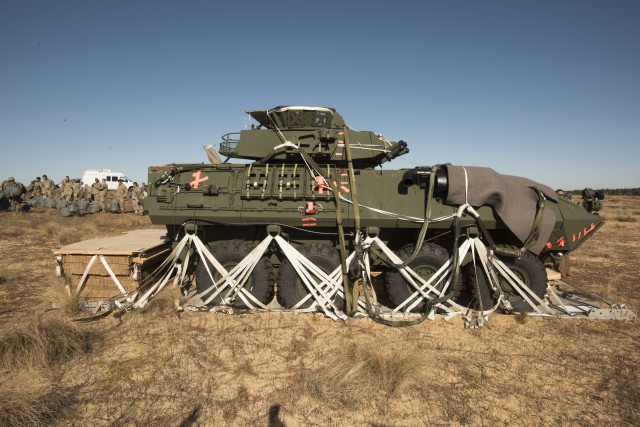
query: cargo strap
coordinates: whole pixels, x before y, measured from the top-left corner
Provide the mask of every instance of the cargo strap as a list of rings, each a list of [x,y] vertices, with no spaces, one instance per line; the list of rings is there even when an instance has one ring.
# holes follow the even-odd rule
[[[232,310],[228,305],[236,298],[240,298],[253,310],[300,312],[322,311],[328,318],[344,321],[347,317],[333,302],[336,298],[345,296],[340,282],[341,268],[337,267],[333,272],[326,274],[320,270],[280,236],[268,236],[239,264],[230,271],[219,271],[223,277],[210,288],[198,295],[200,306],[204,306],[203,301],[213,301],[212,291],[218,293],[226,307],[207,307],[209,311]],[[362,261],[362,276],[365,301],[358,300],[357,314],[368,314],[374,321],[391,326],[407,326],[421,322],[426,318],[434,319],[436,308],[445,313],[445,320],[461,314],[467,326],[481,326],[488,316],[499,308],[511,309],[502,291],[494,307],[486,307],[478,312],[462,306],[451,300],[448,292],[454,284],[455,255],[428,280],[423,279],[409,267],[400,267],[399,271],[413,290],[411,295],[395,309],[389,312],[382,312],[375,298],[375,293],[372,285],[370,256],[378,251],[393,264],[402,261],[377,237],[366,237],[362,242],[360,254],[356,251],[345,260],[350,263],[358,256]],[[484,270],[492,288],[501,291],[498,278],[502,277],[532,309],[531,315],[566,317],[573,317],[580,314],[593,318],[607,316],[606,311],[583,303],[573,305],[555,291],[549,290],[552,303],[535,295],[487,246],[482,237],[465,237],[457,250],[459,260],[470,253],[474,260],[480,260],[476,267]],[[256,301],[243,287],[255,266],[271,242],[275,242],[292,264],[310,293],[291,310],[277,310],[271,309]],[[131,307],[141,308],[167,285],[172,277],[174,285],[185,282],[188,272],[180,266],[181,256],[187,253],[185,265],[189,264],[189,246],[203,259],[209,260],[216,270],[220,267],[198,236],[186,234],[158,270],[167,269],[163,277],[144,292],[132,293],[132,299],[138,294],[139,298]],[[608,315],[613,318],[628,318],[635,315],[623,306],[612,306]],[[427,301],[427,308],[418,319],[397,321],[401,315],[406,320],[420,301]],[[474,216],[478,215],[472,207],[464,206],[458,209]],[[298,308],[310,298],[314,301],[311,307],[304,309]]]
[[[190,252],[187,247],[187,244],[190,243],[191,235],[186,233],[182,240],[176,246],[163,262],[158,266],[152,275],[153,276],[160,272],[164,271],[164,274],[154,283],[149,285],[133,305],[132,307],[135,309],[143,308],[148,302],[165,288],[171,278],[173,278],[173,284],[176,286],[184,281],[187,274],[188,268],[182,268],[182,265],[188,265],[190,258]],[[187,248],[184,264],[181,264],[181,256]]]
[[[298,152],[308,166],[315,171],[315,176],[320,175],[329,186],[333,195],[336,205],[336,224],[338,228],[339,247],[339,251],[341,259],[341,266],[343,287],[346,293],[345,300],[347,303],[347,310],[349,315],[353,315],[355,312],[351,311],[353,304],[351,298],[352,293],[348,291],[352,288],[348,278],[347,251],[344,230],[342,220],[342,208],[338,189],[331,178],[326,179],[322,176],[321,169],[313,159],[304,151],[298,150]]]
[[[424,242],[430,221],[431,211],[431,203],[433,199],[433,195],[435,186],[435,180],[436,170],[441,166],[436,165],[432,167],[429,179],[429,186],[425,201],[425,208],[424,221],[415,244],[413,253],[409,256],[407,260],[403,261],[395,267],[406,267],[418,254]]]
[[[120,282],[107,262],[104,256],[96,254],[91,257],[85,269],[77,286],[76,295],[80,293],[86,282],[90,271],[93,265],[98,258],[102,264],[120,292],[122,296],[126,297],[126,299],[129,303],[132,300],[128,293]]]
[[[198,307],[206,307],[216,299],[216,307],[208,308],[212,311],[232,311],[231,304],[239,298],[249,310],[257,310],[274,311],[258,300],[244,287],[248,281],[253,270],[265,253],[271,243],[275,242],[292,265],[310,293],[300,300],[293,309],[284,311],[301,312],[314,312],[321,310],[328,317],[334,320],[344,320],[348,317],[333,303],[337,297],[346,299],[340,282],[341,266],[329,274],[325,273],[300,253],[280,236],[268,236],[231,270],[227,271],[215,258],[197,235],[186,234],[165,262],[164,266],[172,265],[163,278],[150,288],[132,307],[141,308],[166,286],[172,276],[173,268],[179,261],[180,255],[191,246],[202,261],[208,261],[203,264],[212,282],[209,288],[199,293],[190,296],[187,305]],[[180,270],[173,283],[184,281],[186,270]],[[365,314],[364,302],[358,302],[357,313]],[[310,299],[314,302],[307,308],[299,308]],[[221,276],[217,281],[213,279],[215,271]],[[185,264],[190,263],[187,258]]]
[[[346,154],[348,167],[348,171],[354,212],[354,229],[355,241],[354,243],[356,247],[360,247],[360,214],[357,193],[357,185],[353,166],[349,136],[349,130],[347,126],[344,126],[343,133]],[[350,315],[354,314],[357,309],[357,305],[359,297],[358,292],[358,288],[354,285],[353,280],[348,280],[345,284],[345,292],[346,296],[345,300],[347,312]],[[337,202],[340,198],[338,193],[334,193]],[[341,248],[346,251],[346,248]]]

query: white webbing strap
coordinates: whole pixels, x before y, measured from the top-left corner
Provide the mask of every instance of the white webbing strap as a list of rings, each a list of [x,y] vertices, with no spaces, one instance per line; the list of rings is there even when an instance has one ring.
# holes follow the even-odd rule
[[[516,290],[519,295],[539,314],[544,313],[552,314],[553,313],[549,307],[527,286],[502,262],[497,257],[492,257],[490,260],[503,277],[508,281],[512,288]]]
[[[341,265],[328,275],[328,279],[324,273],[320,270],[310,261],[296,250],[292,246],[289,253],[296,258],[299,262],[293,266],[299,268],[295,271],[309,281],[306,287],[310,284],[322,294],[323,299],[319,300],[315,298],[313,293],[309,293],[294,305],[291,310],[306,312],[316,311],[316,308],[322,305],[326,300],[333,301],[337,296],[345,300],[342,282],[342,272]],[[366,304],[362,301],[358,299],[358,313],[366,314]],[[305,303],[311,299],[315,301],[306,309],[299,308]],[[346,263],[349,264],[356,254],[354,252],[347,257]],[[320,279],[319,283],[314,279]]]
[[[147,291],[139,300],[134,303],[133,308],[143,308],[151,298],[156,295],[165,287],[169,280],[171,278],[179,260],[179,256],[187,244],[187,243],[191,241],[191,235],[186,234],[174,249],[156,270],[157,271],[161,271],[164,267],[169,267],[161,279],[152,286]],[[183,268],[180,275],[175,277],[177,278],[185,276],[187,268]]]
[[[410,297],[393,310],[396,312],[399,311],[403,308],[419,294],[426,299],[431,299],[430,293],[436,293],[439,297],[440,293],[435,287],[445,276],[442,275],[444,274],[448,268],[450,263],[446,262],[428,281],[425,281],[419,276],[409,267],[398,268],[398,270],[402,275],[416,290]],[[388,257],[390,261],[397,265],[401,264],[404,262],[392,251],[377,237],[374,238],[374,242],[379,249]],[[414,278],[420,282],[422,286],[416,285]],[[439,279],[437,283],[435,279]],[[416,302],[420,302],[419,298]]]
[[[248,280],[252,272],[266,251],[273,237],[269,235],[240,262],[228,272],[224,268],[214,257],[197,236],[194,236],[193,240],[196,248],[202,259],[206,259],[212,263],[221,277],[216,283],[206,262],[204,263],[207,272],[213,284],[207,289],[196,295],[202,299],[205,305],[209,304],[220,294],[224,304],[228,304],[238,297],[246,304],[249,309],[254,309],[256,305],[266,310],[266,306],[253,297],[244,287]],[[203,297],[211,293],[205,300]],[[221,295],[225,289],[227,290],[225,294]]]
[[[450,286],[452,286],[451,281],[453,270],[453,257],[450,257],[445,263],[427,282],[408,267],[407,271],[415,280],[407,280],[417,290],[399,307],[400,309],[410,301],[414,301],[406,308],[409,311],[416,307],[422,299],[430,299],[442,296],[446,294]],[[465,256],[470,246],[470,242],[467,240],[458,248],[460,260]],[[446,281],[441,291],[436,288],[445,278]],[[421,294],[422,298],[418,298],[418,294]],[[415,281],[420,282],[419,286]],[[450,299],[449,303],[454,303]],[[436,295],[429,295],[432,293]]]
[[[485,273],[488,280],[487,285],[491,286],[492,288],[501,292],[500,287],[496,285],[498,281],[497,277],[489,261],[487,248],[478,237],[472,239],[473,243],[472,248],[472,253],[474,266],[473,273],[477,275],[476,252],[480,261],[480,266]],[[499,307],[500,303],[499,300],[491,307],[483,307],[482,314],[484,315],[492,313]],[[477,298],[482,298],[478,293]]]
[[[87,277],[92,266],[96,259],[97,259],[98,255],[93,255],[88,263],[82,276],[78,284],[76,291],[77,296],[84,285]]]
[[[103,255],[99,255],[99,258],[104,267],[120,291],[122,295],[127,295],[127,292],[111,269]],[[126,300],[129,301],[129,299]]]
[[[276,236],[275,239],[281,249],[296,271],[310,293],[302,301],[298,302],[294,308],[298,308],[302,303],[312,296],[326,315],[335,321],[338,318],[343,319],[348,317],[340,310],[339,310],[332,300],[334,295],[338,292],[339,286],[334,282],[332,282],[331,277],[325,273],[296,250],[280,236]],[[320,283],[317,283],[314,277],[320,279]]]
[[[279,149],[288,147],[289,148],[298,149],[299,147],[290,141],[286,140],[283,144],[278,145],[274,147],[274,151],[278,151]]]

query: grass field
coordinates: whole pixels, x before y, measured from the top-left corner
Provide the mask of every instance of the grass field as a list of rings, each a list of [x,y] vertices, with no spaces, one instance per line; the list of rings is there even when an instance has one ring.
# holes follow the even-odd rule
[[[569,320],[493,315],[483,329],[464,329],[460,318],[445,323],[441,317],[410,328],[389,328],[365,319],[339,323],[317,315],[176,313],[169,290],[143,310],[84,324],[69,320],[76,315],[65,299],[63,281],[54,274],[53,248],[89,238],[117,235],[126,230],[153,227],[146,216],[100,214],[63,218],[54,210],[40,210],[24,214],[0,213],[0,370],[0,425],[110,426],[317,425],[424,426],[441,425],[595,425],[640,426],[640,329],[636,321]],[[637,312],[640,308],[638,263],[640,251],[640,198],[619,196],[606,199],[601,213],[607,224],[574,254],[570,281],[615,301],[624,303]]]

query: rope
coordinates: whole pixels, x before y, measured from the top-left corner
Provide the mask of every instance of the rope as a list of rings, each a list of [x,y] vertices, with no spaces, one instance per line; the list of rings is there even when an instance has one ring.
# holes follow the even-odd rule
[[[355,243],[357,249],[360,244],[360,216],[359,205],[357,195],[357,185],[354,172],[350,146],[348,127],[343,127],[345,148],[347,160],[350,185],[352,192],[352,196],[354,212],[355,238]],[[347,282],[345,282],[345,299],[347,311],[347,314],[351,316],[357,311],[358,289],[350,280],[348,283],[350,289],[346,288]],[[343,246],[342,250],[347,250]],[[339,200],[338,196],[335,200]]]
[[[433,196],[435,185],[435,173],[439,166],[437,165],[432,167],[429,179],[429,190],[425,200],[426,206],[425,210],[424,221],[419,233],[418,238],[414,246],[413,253],[403,262],[399,265],[393,265],[396,267],[406,267],[418,254],[424,242],[430,219],[431,207],[431,201],[433,200]]]

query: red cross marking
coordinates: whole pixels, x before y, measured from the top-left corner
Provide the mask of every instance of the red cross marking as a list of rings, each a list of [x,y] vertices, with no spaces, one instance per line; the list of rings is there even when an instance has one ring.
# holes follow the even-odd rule
[[[325,187],[326,186],[324,178],[321,176],[314,176],[315,180],[318,186],[318,194],[323,194],[323,190]]]
[[[197,171],[192,174],[194,180],[190,182],[190,186],[195,189],[198,189],[199,184],[209,179],[209,177],[207,176],[203,177],[205,178],[200,178],[201,172],[202,171]]]

